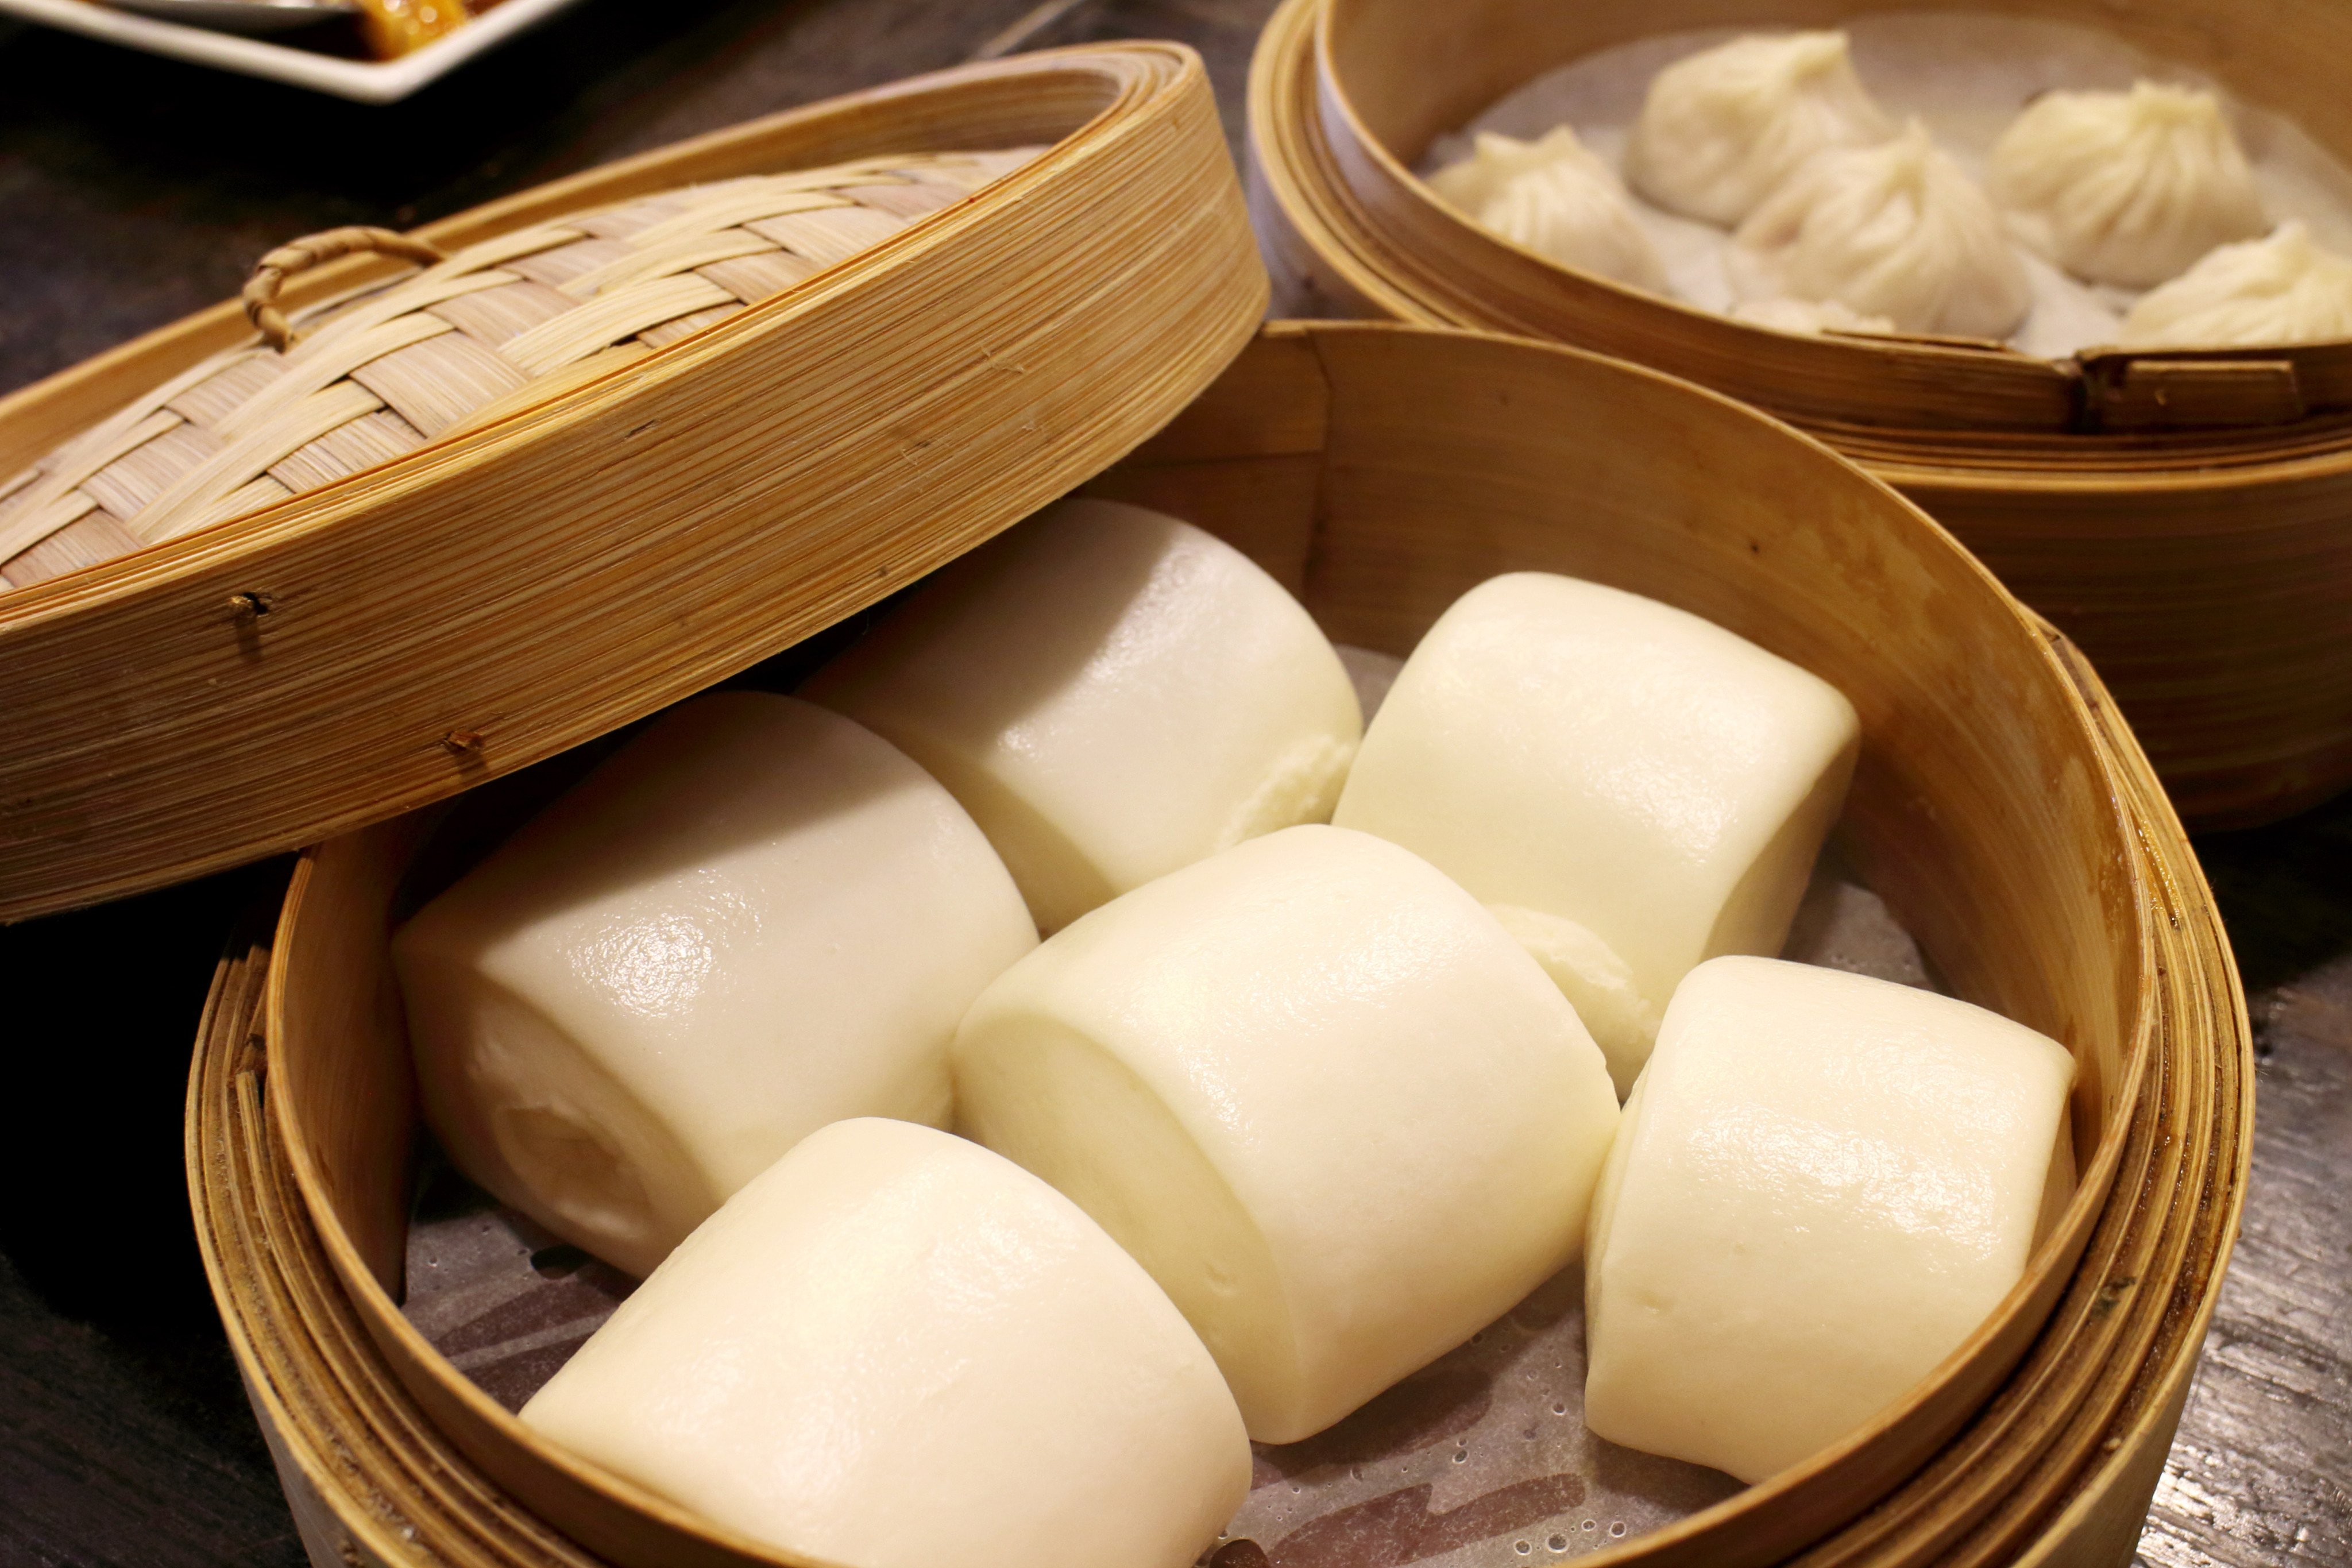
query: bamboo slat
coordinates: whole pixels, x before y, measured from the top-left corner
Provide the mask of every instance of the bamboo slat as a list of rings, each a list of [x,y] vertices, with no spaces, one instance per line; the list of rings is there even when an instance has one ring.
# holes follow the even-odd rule
[[[1335,637],[1401,653],[1457,593],[1495,572],[1533,567],[1584,574],[1683,604],[1829,676],[1855,700],[1866,738],[1844,830],[1868,879],[1958,991],[2065,1040],[2082,1068],[2073,1114],[2084,1186],[2019,1289],[1927,1385],[1838,1450],[1674,1526],[1592,1555],[1595,1563],[1865,1565],[2001,1561],[2029,1548],[2080,1563],[2126,1560],[2232,1237],[2249,1144],[2250,1030],[2210,895],[2153,776],[2091,669],[1916,510],[1789,429],[1680,383],[1555,348],[1397,328],[1318,324],[1271,327],[1180,420],[1088,488],[1171,509],[1224,534],[1294,587]],[[526,1563],[546,1523],[620,1564],[772,1562],[543,1445],[429,1347],[396,1308],[415,1110],[383,935],[439,817],[427,812],[331,842],[305,857],[278,922],[264,1002],[266,1125],[226,1104],[235,1080],[218,1040],[200,1051],[190,1151],[200,1215],[219,1211],[208,1258],[232,1333],[296,1460],[343,1529],[388,1563],[423,1563],[448,1539],[437,1527],[404,1548],[380,1502],[443,1474],[492,1499],[463,1523],[480,1562]],[[268,1184],[243,1209],[213,1195],[239,1142]],[[302,1302],[261,1300],[245,1280],[267,1265],[301,1277]],[[316,1342],[323,1364],[285,1357]]]
[[[1263,313],[1266,288],[1200,61],[1181,47],[1139,43],[992,61],[775,116],[529,192],[416,232],[447,258],[430,266],[356,254],[289,275],[281,294],[298,335],[288,353],[257,350],[240,310],[219,306],[0,402],[0,473],[34,472],[0,500],[0,553],[34,583],[0,595],[0,920],[13,920],[186,878],[408,810],[635,719],[890,591],[1111,461],[1166,420],[1238,350]]]
[[[1287,305],[1303,310],[1509,331],[1610,353],[1685,376],[1789,416],[1921,502],[2081,647],[2109,680],[2183,814],[2202,826],[2245,826],[2294,813],[2352,783],[2352,342],[2247,350],[2092,353],[2055,363],[1990,347],[1784,334],[1743,324],[1550,264],[1464,221],[1408,172],[1432,140],[1551,65],[1640,37],[1695,26],[1834,26],[1861,13],[1935,8],[1924,0],[1709,0],[1678,5],[1475,0],[1466,10],[1394,0],[1287,0],[1261,37],[1250,83],[1251,209]],[[2352,46],[2352,16],[2325,0],[2181,0],[2121,8],[2097,0],[2000,0],[1990,10],[2095,27],[2222,80],[2247,100],[2285,113],[2352,163],[2352,117],[2323,61]]]
[[[659,348],[682,338],[677,323],[711,324],[715,307],[754,305],[971,193],[973,174],[1010,174],[1040,149],[990,153],[910,154],[687,190],[537,230],[527,251],[508,244],[445,260],[426,247],[422,270],[394,288],[293,324],[305,340],[260,354],[242,346],[214,356],[209,373],[137,398],[108,424],[131,422],[124,437],[91,452],[71,440],[33,465],[29,480],[0,502],[0,589],[48,580],[55,554],[26,556],[46,540],[41,524],[67,527],[71,501],[87,496],[141,541],[156,543],[372,466],[295,465],[301,485],[276,470],[319,442],[355,457],[374,445],[387,462],[459,426],[482,409],[589,355],[634,339]],[[386,410],[421,439],[392,448],[337,435]],[[710,268],[764,256],[791,259],[782,265]],[[511,265],[536,258],[539,286]],[[867,206],[872,194],[898,191],[906,196]]]

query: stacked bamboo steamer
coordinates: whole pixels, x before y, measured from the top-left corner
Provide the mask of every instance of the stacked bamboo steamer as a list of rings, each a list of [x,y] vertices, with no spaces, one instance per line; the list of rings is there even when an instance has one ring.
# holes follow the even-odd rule
[[[2182,814],[2199,826],[2246,826],[2292,814],[2352,784],[2352,343],[2209,352],[2095,353],[2056,363],[1969,341],[1799,336],[1769,331],[1557,267],[1471,226],[1410,174],[1429,142],[1549,68],[1638,38],[1697,27],[1834,27],[1864,15],[1940,8],[1906,0],[1725,0],[1564,5],[1499,0],[1435,9],[1403,0],[1287,0],[1261,38],[1250,86],[1253,218],[1293,308],[1513,332],[1618,354],[1703,383],[1790,418],[1916,500],[2088,653],[2120,700]],[[2290,116],[2331,153],[2352,163],[2352,132],[2330,64],[2352,48],[2352,19],[2327,0],[2274,0],[2252,12],[2231,0],[2173,0],[2123,8],[2104,0],[2002,0],[1979,10],[2093,28],[2227,84],[2245,100]]]
[[[1603,1554],[1612,1563],[2126,1561],[2172,1436],[2236,1222],[2250,1132],[2250,1059],[2242,1002],[2208,892],[2152,774],[2086,665],[1917,511],[1784,426],[1681,383],[1569,351],[1492,338],[1339,324],[1270,327],[1166,432],[1088,489],[1197,517],[1289,584],[1335,638],[1402,653],[1455,594],[1496,571],[1568,570],[1674,600],[1824,672],[1856,699],[1865,751],[1843,829],[1860,865],[1958,989],[2066,1039],[2083,1068],[2074,1113],[2085,1181],[2066,1218],[1997,1316],[1905,1405],[1811,1465]],[[423,878],[449,875],[448,845],[481,841],[485,822],[425,811],[329,843],[306,856],[274,929],[223,963],[190,1085],[188,1159],[200,1237],[232,1340],[322,1561],[741,1564],[775,1561],[540,1441],[433,1348],[398,1310],[416,1113],[384,937]],[[517,808],[487,792],[460,805],[495,823]]]
[[[2209,893],[2137,748],[2080,658],[1897,496],[1781,425],[1681,382],[1557,347],[1395,327],[1253,328],[1265,290],[1198,59],[1150,45],[1066,53],[943,75],[740,128],[456,217],[420,237],[331,236],[272,258],[248,296],[258,341],[225,308],[164,331],[0,406],[0,444],[33,467],[12,525],[53,539],[100,554],[157,506],[157,542],[38,576],[0,598],[0,679],[16,682],[0,884],[8,915],[62,907],[318,836],[271,932],[222,966],[191,1076],[186,1151],[199,1235],[233,1346],[317,1560],[393,1564],[755,1563],[775,1559],[536,1440],[410,1326],[397,1305],[417,1124],[386,932],[450,796],[625,723],[848,616],[1082,480],[1214,527],[1294,589],[1335,638],[1401,654],[1463,588],[1518,567],[1573,572],[1679,603],[1827,675],[1857,700],[1866,739],[1845,828],[1861,868],[1959,992],[2047,1031],[2074,1050],[2080,1192],[2018,1289],[1915,1395],[1816,1461],[1609,1553],[1643,1563],[1906,1563],[2127,1551],[2169,1438],[2228,1249],[2246,1168],[2248,1030]],[[470,334],[568,343],[535,392],[483,376],[429,413],[384,363],[442,338],[447,300],[600,277],[537,322],[477,321]],[[358,440],[346,426],[379,416],[347,383],[404,420],[415,443],[300,489],[254,446]],[[339,423],[280,428],[283,409],[322,395]],[[144,501],[98,478],[126,459],[153,479]],[[550,282],[513,265],[596,242]],[[266,407],[183,395],[226,376]],[[844,224],[866,226],[865,247],[807,258]],[[614,296],[595,331],[556,327]],[[730,277],[761,256],[777,288]],[[496,811],[497,785],[456,810]]]

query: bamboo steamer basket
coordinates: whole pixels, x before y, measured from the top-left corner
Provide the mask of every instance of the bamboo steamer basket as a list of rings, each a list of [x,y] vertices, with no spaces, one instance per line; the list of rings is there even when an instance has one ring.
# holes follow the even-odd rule
[[[2114,689],[2183,816],[2199,826],[2247,826],[2294,813],[2352,784],[2352,342],[2209,352],[2096,352],[2057,363],[1971,340],[1788,334],[1738,322],[1552,264],[1470,225],[1409,174],[1432,140],[1549,68],[1640,37],[1698,26],[1831,26],[1866,14],[1948,9],[1927,0],[1688,0],[1679,5],[1475,0],[1433,8],[1405,0],[1286,0],[1259,41],[1249,92],[1253,216],[1290,309],[1506,331],[1587,347],[1683,375],[1785,416],[1889,481],[1951,528],[2012,590],[2069,633]],[[2225,82],[2243,99],[2292,116],[2334,153],[2352,164],[2352,127],[2329,64],[2352,49],[2352,16],[2326,0],[2180,0],[2128,7],[2105,0],[1990,0],[1975,10],[2091,26]]]
[[[114,897],[315,841],[472,786],[643,716],[887,594],[1102,468],[1172,416],[1240,347],[1263,314],[1266,288],[1202,67],[1189,49],[1150,43],[1070,50],[964,68],[780,115],[587,173],[397,236],[331,234],[266,258],[245,303],[282,342],[286,314],[435,262],[278,350],[231,303],[197,314],[0,402],[1,571],[23,584],[0,592],[0,921]],[[1030,146],[1036,155],[976,191],[973,162],[933,155]],[[825,581],[816,601],[784,588]]]
[[[1591,575],[1700,612],[1837,681],[1863,714],[1864,746],[1843,828],[1861,868],[1958,991],[2064,1040],[2081,1068],[2072,1113],[2084,1184],[2024,1279],[1977,1334],[1902,1405],[1808,1465],[1594,1560],[1645,1566],[2126,1561],[2162,1465],[2234,1232],[2249,1150],[2251,1056],[2243,1001],[2207,887],[2147,763],[2087,664],[1922,514],[1816,443],[1729,401],[1631,365],[1502,338],[1366,324],[1275,324],[1164,433],[1087,488],[1188,515],[1225,536],[1291,587],[1335,639],[1402,654],[1454,595],[1494,573],[1532,567]],[[416,1110],[387,935],[412,896],[403,885],[458,834],[443,806],[366,828],[306,853],[270,933],[233,952],[220,970],[191,1079],[186,1152],[200,1240],[232,1343],[322,1563],[734,1564],[778,1560],[544,1444],[432,1349],[398,1310]]]

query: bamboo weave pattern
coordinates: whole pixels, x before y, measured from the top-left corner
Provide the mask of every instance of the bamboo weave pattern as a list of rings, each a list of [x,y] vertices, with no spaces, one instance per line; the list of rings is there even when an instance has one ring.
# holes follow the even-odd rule
[[[478,426],[679,341],[863,250],[1028,161],[1039,148],[989,153],[887,157],[783,174],[749,176],[677,190],[489,238],[394,282],[296,313],[297,339],[283,352],[257,341],[206,359],[0,483],[0,590],[28,585],[228,520]]]

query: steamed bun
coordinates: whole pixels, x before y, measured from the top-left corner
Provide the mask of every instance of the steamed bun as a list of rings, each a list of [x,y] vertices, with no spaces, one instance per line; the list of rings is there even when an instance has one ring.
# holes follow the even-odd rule
[[[1281,584],[1234,546],[1187,522],[1141,508],[1094,498],[1062,500],[949,565],[803,686],[803,694],[887,738],[948,788],[1002,856],[1040,929],[1048,934],[1114,896],[1259,834],[1328,817],[1361,734],[1360,713],[1345,668],[1312,618]]]
[[[1575,1255],[1590,1195],[1618,1125],[1617,1101],[1601,1052],[1568,1001],[1473,895],[1413,854],[1365,834],[1310,824],[1255,839],[1126,894],[1068,927],[1003,975],[971,1008],[952,1047],[960,1130],[1048,1181],[1097,1219],[1166,1289],[1223,1368],[1253,1437],[1296,1442],[1338,1420],[1504,1313]]]
[[[1608,1441],[1761,1480],[1841,1440],[1916,1385],[1974,1331],[2021,1277],[2046,1220],[2070,1194],[2073,1153],[2064,1115],[2075,1064],[2058,1042],[1995,1013],[1920,989],[1803,963],[1734,955],[1694,968],[1675,994],[1593,1203],[1587,1255],[1587,1424]]]
[[[803,700],[733,690],[697,697],[650,726],[397,931],[393,943],[425,1117],[461,1171],[549,1230],[641,1277],[735,1192],[814,1131],[843,1118],[872,1115],[944,1124],[950,1109],[947,1045],[970,1002],[1038,940],[1011,876],[966,812],[910,759],[871,731]]]
[[[856,1568],[929,1568],[950,1555],[960,1568],[1189,1568],[1249,1490],[1252,1459],[1235,1404],[1202,1342],[1141,1268],[1075,1205],[1008,1162],[946,1132],[883,1119],[852,1119],[821,1129],[744,1187],[684,1242],[522,1408],[527,1426],[584,1458],[798,1562]]]
[[[1859,719],[1852,703],[1830,683],[1710,621],[1664,603],[1591,582],[1537,572],[1490,578],[1452,605],[1416,647],[1369,730],[1333,818],[1338,826],[1379,835],[1414,852],[1484,901],[1572,1004],[1605,1057],[1620,1095],[1631,1090],[1675,985],[1694,965],[1715,953],[1779,952],[1824,835],[1839,812],[1859,749]]]

